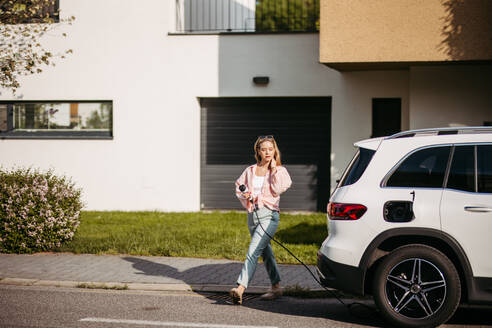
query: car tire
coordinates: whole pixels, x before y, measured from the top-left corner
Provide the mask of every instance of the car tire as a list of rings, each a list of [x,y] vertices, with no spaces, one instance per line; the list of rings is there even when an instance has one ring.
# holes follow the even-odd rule
[[[445,322],[452,316],[459,304],[461,295],[461,285],[458,273],[454,265],[443,253],[432,247],[416,244],[397,248],[386,256],[376,269],[373,282],[373,294],[375,302],[383,317],[391,323],[400,327],[435,327]]]

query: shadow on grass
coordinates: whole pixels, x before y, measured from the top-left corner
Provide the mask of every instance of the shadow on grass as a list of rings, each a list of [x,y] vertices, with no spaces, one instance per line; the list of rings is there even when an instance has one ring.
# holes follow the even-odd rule
[[[320,246],[327,235],[327,231],[326,224],[316,224],[300,223],[287,229],[279,229],[276,233],[274,237],[283,243],[296,244],[306,244],[310,245],[314,244]]]

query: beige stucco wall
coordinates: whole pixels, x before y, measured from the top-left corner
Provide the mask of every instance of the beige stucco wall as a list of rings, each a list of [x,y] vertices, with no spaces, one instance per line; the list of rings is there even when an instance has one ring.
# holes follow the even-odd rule
[[[448,1],[450,0],[320,0],[320,62],[325,63],[390,62],[429,62],[452,61],[473,61],[492,60],[492,1],[486,0]]]

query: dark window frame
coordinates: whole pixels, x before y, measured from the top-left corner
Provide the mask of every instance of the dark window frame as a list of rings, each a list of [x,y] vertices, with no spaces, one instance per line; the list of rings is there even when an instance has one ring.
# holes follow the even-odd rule
[[[39,101],[33,100],[23,100],[21,101],[0,101],[0,105],[7,105],[7,131],[0,131],[0,139],[90,139],[113,140],[113,100],[43,100]],[[13,106],[16,104],[33,104],[31,103],[40,104],[71,103],[111,103],[110,131],[84,131],[80,130],[66,131],[56,131],[55,129],[51,131],[17,131],[13,130]]]
[[[426,146],[418,148],[412,151],[407,154],[392,167],[392,169],[386,174],[381,183],[379,187],[386,188],[408,188],[441,189],[453,190],[458,192],[478,194],[492,194],[487,192],[478,192],[478,174],[479,176],[478,167],[478,146],[492,146],[492,143],[488,142],[473,142],[471,143],[443,144]],[[443,182],[443,186],[441,188],[433,187],[409,187],[387,186],[386,184],[389,179],[405,160],[413,154],[423,149],[441,147],[446,147],[446,146],[450,147],[450,151],[446,166]],[[473,146],[474,150],[474,181],[475,185],[474,187],[475,191],[466,191],[448,187],[448,181],[452,163],[454,156],[455,148],[462,146]]]
[[[449,188],[447,184],[452,163],[451,160],[448,164],[448,170],[446,178],[446,183],[444,188],[450,190],[454,190],[460,192],[478,194],[492,194],[492,192],[483,192],[479,191],[479,182],[478,159],[478,151],[479,146],[492,146],[492,143],[486,142],[478,142],[476,143],[472,143],[454,144],[452,149],[453,155],[452,160],[454,157],[454,152],[456,147],[465,146],[472,146],[474,149],[474,191],[467,191],[453,188]]]
[[[479,144],[475,144],[475,174],[476,192],[479,194],[492,194],[492,192],[480,192],[479,189],[479,180],[478,161],[478,151],[479,146],[492,146],[492,144],[490,143],[477,143]]]

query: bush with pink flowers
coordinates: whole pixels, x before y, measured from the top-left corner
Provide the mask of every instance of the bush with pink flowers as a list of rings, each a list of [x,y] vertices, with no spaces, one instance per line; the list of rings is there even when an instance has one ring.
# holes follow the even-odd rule
[[[81,190],[76,188],[71,180],[65,177],[56,176],[53,171],[41,172],[37,170],[20,168],[21,169],[4,170],[0,169],[0,252],[9,253],[30,253],[36,251],[43,251],[58,247],[65,241],[71,240],[80,222],[79,217],[83,205],[81,201]]]

